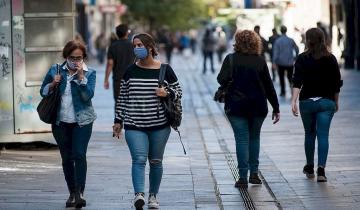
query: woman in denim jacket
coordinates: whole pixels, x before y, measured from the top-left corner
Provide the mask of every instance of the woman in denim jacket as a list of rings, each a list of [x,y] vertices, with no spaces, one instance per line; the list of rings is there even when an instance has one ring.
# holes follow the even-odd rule
[[[94,94],[96,79],[96,71],[87,67],[84,61],[87,55],[85,46],[80,41],[72,40],[67,43],[63,50],[63,57],[66,61],[59,66],[59,74],[57,74],[57,64],[52,66],[49,70],[42,84],[40,91],[41,96],[44,97],[52,93],[56,85],[59,89],[60,97],[57,114],[56,122],[52,124],[52,133],[59,147],[62,160],[63,170],[65,178],[70,194],[69,198],[66,202],[66,207],[73,207],[80,208],[86,205],[86,201],[83,196],[85,186],[87,166],[86,157],[86,153],[92,130],[93,121],[97,118],[92,105],[91,100]]]

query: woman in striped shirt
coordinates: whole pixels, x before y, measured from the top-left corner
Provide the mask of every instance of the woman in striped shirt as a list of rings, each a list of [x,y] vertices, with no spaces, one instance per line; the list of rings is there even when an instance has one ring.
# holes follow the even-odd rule
[[[155,43],[153,39],[150,35],[144,33],[134,36],[133,40],[134,52],[138,60],[137,62],[129,66],[122,80],[119,94],[116,104],[116,114],[114,127],[114,135],[119,138],[123,126],[125,130],[125,138],[132,157],[132,180],[135,193],[134,203],[135,209],[142,209],[145,203],[144,194],[145,172],[145,167],[147,159],[149,158],[150,170],[149,178],[150,184],[148,204],[148,208],[157,209],[159,205],[156,199],[162,177],[163,170],[162,161],[165,147],[170,134],[171,129],[167,120],[164,107],[158,104],[161,97],[170,97],[174,100],[181,100],[182,92],[177,78],[174,72],[170,66],[166,64],[166,72],[164,82],[166,87],[159,87],[158,84],[161,62],[155,59],[158,53],[155,48]]]

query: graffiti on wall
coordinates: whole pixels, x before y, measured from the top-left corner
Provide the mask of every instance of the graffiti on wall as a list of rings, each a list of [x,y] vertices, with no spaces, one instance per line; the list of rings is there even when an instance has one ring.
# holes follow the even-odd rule
[[[11,120],[13,119],[11,109],[12,111],[12,107],[11,104],[5,101],[1,101],[0,99],[0,122],[2,121],[6,121]]]
[[[27,96],[26,100],[24,100],[21,98],[19,102],[19,107],[20,113],[27,112],[33,112],[35,109],[35,105],[33,103],[33,97],[31,96]]]
[[[11,105],[5,101],[0,101],[0,110],[3,111],[10,111],[11,109]]]
[[[39,90],[30,91],[32,92],[25,91],[25,88],[20,86],[18,83],[16,86],[17,89],[18,87],[18,93],[15,98],[17,100],[15,100],[17,105],[15,106],[19,109],[20,113],[28,112],[32,112],[36,111],[36,108],[38,104],[41,99],[41,97],[38,91]]]
[[[10,72],[9,56],[10,44],[5,42],[0,42],[0,69],[1,75],[2,77],[6,77]]]
[[[13,37],[14,43],[14,44],[17,48],[18,50],[22,50],[22,41],[23,39],[22,34],[18,33],[15,33]]]

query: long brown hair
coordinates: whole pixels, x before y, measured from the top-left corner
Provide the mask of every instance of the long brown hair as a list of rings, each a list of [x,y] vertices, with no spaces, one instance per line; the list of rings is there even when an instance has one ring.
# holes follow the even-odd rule
[[[328,49],[326,45],[325,36],[323,31],[317,28],[312,28],[308,30],[307,30],[305,36],[306,34],[306,53],[307,53],[316,59],[318,59],[324,56],[328,56],[331,54]]]
[[[258,34],[257,35],[254,31],[246,30],[241,30],[243,31],[238,31],[235,35],[235,39],[234,50],[237,52],[243,53],[245,54],[260,55],[262,50],[262,47],[261,40]]]
[[[145,33],[141,33],[136,35],[133,37],[133,40],[137,38],[138,39],[140,39],[143,44],[149,51],[150,48],[152,55],[152,57],[154,57],[158,55],[158,53],[156,49],[156,44],[153,38],[150,34]]]

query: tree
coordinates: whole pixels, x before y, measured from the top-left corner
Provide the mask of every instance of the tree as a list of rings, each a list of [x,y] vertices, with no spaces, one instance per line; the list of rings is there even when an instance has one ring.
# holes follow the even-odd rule
[[[185,30],[193,27],[197,25],[199,19],[205,17],[206,13],[206,9],[205,5],[203,1],[195,0],[132,0],[122,0],[122,4],[123,3],[128,6],[128,13],[129,18],[140,22],[141,23],[149,26],[150,31],[165,25],[169,27],[172,30]]]

